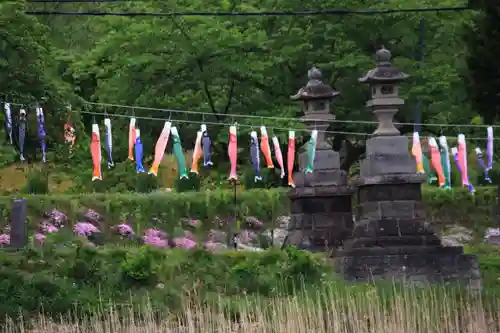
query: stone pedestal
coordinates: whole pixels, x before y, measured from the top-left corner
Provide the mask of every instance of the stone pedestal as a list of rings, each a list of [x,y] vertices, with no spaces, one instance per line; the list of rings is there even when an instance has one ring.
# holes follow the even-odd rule
[[[347,173],[340,169],[340,160],[338,152],[334,151],[326,140],[325,134],[330,122],[336,118],[330,112],[330,101],[340,94],[322,81],[322,75],[320,69],[312,68],[308,73],[309,80],[306,86],[302,87],[295,96],[291,96],[292,100],[302,101],[304,106],[304,115],[301,119],[308,127],[310,131],[317,129],[317,141],[313,172],[306,175],[303,171],[307,163],[307,144],[302,148],[303,152],[299,154],[298,162],[301,171],[294,174],[296,188],[290,189],[289,194],[291,205],[291,219],[284,245],[294,245],[299,249],[313,251],[323,251],[338,247],[351,234],[353,221],[352,217],[351,198],[355,190],[347,185]]]
[[[289,225],[288,234],[283,245],[294,245],[299,249],[316,252],[325,251],[342,245],[343,241],[349,237],[352,231],[353,222],[352,211],[352,195],[355,189],[347,184],[347,176],[345,171],[339,169],[339,154],[332,150],[325,149],[316,151],[315,168],[313,173],[307,175],[302,172],[294,174],[296,188],[290,190],[288,194],[291,202],[291,221]],[[304,151],[299,158],[299,165],[303,167],[306,163],[307,155]]]
[[[425,181],[425,175],[417,174],[415,162],[408,152],[408,138],[401,136],[375,137],[367,141],[366,159],[362,161],[361,178],[358,185],[359,219],[355,224],[351,239],[345,242],[344,248],[336,253],[335,268],[347,281],[360,281],[391,280],[416,284],[442,282],[461,282],[476,290],[481,287],[479,268],[476,257],[472,255],[464,255],[462,247],[443,247],[439,238],[431,228],[431,223],[426,219],[421,194],[421,183]]]

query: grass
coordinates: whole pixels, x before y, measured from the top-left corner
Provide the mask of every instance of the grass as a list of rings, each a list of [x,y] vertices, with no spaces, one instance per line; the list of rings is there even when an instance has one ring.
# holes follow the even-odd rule
[[[181,314],[175,315],[166,313],[162,316],[154,316],[152,311],[147,311],[148,304],[144,305],[146,311],[134,311],[133,306],[128,306],[129,312],[118,311],[118,306],[105,313],[99,313],[76,322],[69,319],[62,319],[57,322],[49,320],[41,314],[29,328],[17,325],[18,319],[9,319],[1,331],[7,333],[22,332],[99,333],[127,333],[178,332],[193,333],[226,332],[263,333],[267,332],[308,333],[437,333],[450,332],[473,333],[500,332],[500,300],[494,298],[487,300],[477,296],[442,288],[392,290],[389,294],[373,287],[367,293],[365,288],[344,288],[343,290],[325,287],[313,294],[300,290],[291,296],[283,297],[260,298],[243,295],[235,299],[230,308],[222,299],[209,304],[200,302],[196,297],[188,297]],[[145,313],[140,318],[133,313]]]

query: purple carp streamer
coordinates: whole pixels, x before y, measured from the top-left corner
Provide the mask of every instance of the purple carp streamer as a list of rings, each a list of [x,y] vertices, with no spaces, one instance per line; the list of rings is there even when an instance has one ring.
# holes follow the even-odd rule
[[[478,146],[475,150],[478,164],[481,168],[483,172],[484,180],[489,183],[492,183],[492,181],[490,177],[489,176],[489,170],[483,158],[483,154],[480,148]]]
[[[24,147],[26,134],[27,124],[27,117],[26,110],[24,109],[20,109],[19,116],[18,125],[19,135],[18,133],[20,158],[21,161],[25,161],[24,152]]]
[[[43,110],[41,107],[37,107],[36,110],[37,115],[38,131],[38,136],[40,143],[42,151],[42,160],[45,164],[46,160],[46,144],[45,139],[46,137],[44,117]]]
[[[487,130],[487,147],[486,151],[487,161],[487,166],[488,170],[491,170],[493,165],[493,129],[492,127],[488,127]]]

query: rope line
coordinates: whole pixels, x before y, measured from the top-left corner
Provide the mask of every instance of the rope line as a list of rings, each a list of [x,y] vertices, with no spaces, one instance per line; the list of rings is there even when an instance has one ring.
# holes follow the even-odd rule
[[[112,114],[101,112],[83,111],[79,111],[82,113],[107,117],[113,117],[124,118],[128,119],[133,118],[145,120],[158,121],[163,121],[161,122],[170,121],[173,123],[204,124],[214,126],[226,126],[228,127],[235,124],[240,127],[253,128],[259,127],[262,125],[255,125],[234,123],[224,122],[211,122],[188,120],[179,120],[163,118],[150,117],[138,116],[134,116],[119,114]],[[373,135],[373,133],[359,132],[332,131],[328,130],[317,130],[320,132],[332,134],[338,134],[369,137]],[[286,131],[293,130],[297,132],[311,132],[307,129],[301,129],[270,126],[266,126],[266,129],[270,129],[280,131]],[[466,137],[467,140],[471,140],[475,141],[480,140],[487,140],[487,137],[471,137],[473,138]],[[451,139],[456,139],[456,136],[445,136],[446,138]],[[405,135],[411,139],[412,135]],[[494,138],[494,140],[500,140],[500,138]]]
[[[26,14],[35,15],[68,15],[72,16],[76,15],[91,16],[114,16],[135,17],[139,16],[160,17],[192,17],[197,16],[202,17],[225,16],[255,16],[259,17],[266,16],[304,16],[327,15],[379,15],[386,14],[409,13],[440,12],[459,12],[473,10],[468,7],[436,7],[434,8],[391,9],[367,10],[329,9],[325,10],[311,10],[277,11],[238,12],[147,12],[116,12],[94,11],[83,11],[79,12],[71,11],[47,10],[32,10],[26,11]],[[41,3],[57,3],[54,1],[30,1]]]
[[[86,104],[105,107],[125,108],[144,111],[146,110],[170,113],[175,113],[192,114],[205,116],[216,116],[236,118],[261,119],[283,121],[297,121],[297,118],[287,117],[260,116],[252,115],[247,115],[224,113],[217,113],[194,111],[184,110],[168,109],[126,105],[105,103],[89,102],[85,101]],[[397,122],[397,125],[410,126],[417,125],[431,127],[446,127],[469,128],[486,128],[488,127],[499,128],[500,125],[462,124],[419,123],[405,122]],[[358,124],[366,124],[375,125],[379,123],[376,121],[352,120],[329,120],[309,118],[304,118],[308,121],[320,123]]]

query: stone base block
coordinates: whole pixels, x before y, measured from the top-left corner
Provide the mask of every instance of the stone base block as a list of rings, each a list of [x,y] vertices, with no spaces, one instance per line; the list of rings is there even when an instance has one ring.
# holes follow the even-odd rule
[[[448,247],[437,246],[433,247],[416,247],[364,248],[352,249],[348,251],[338,251],[334,260],[334,269],[347,281],[371,282],[381,280],[391,281],[419,286],[440,283],[458,283],[476,291],[482,289],[479,266],[475,255],[465,255],[461,247]]]

